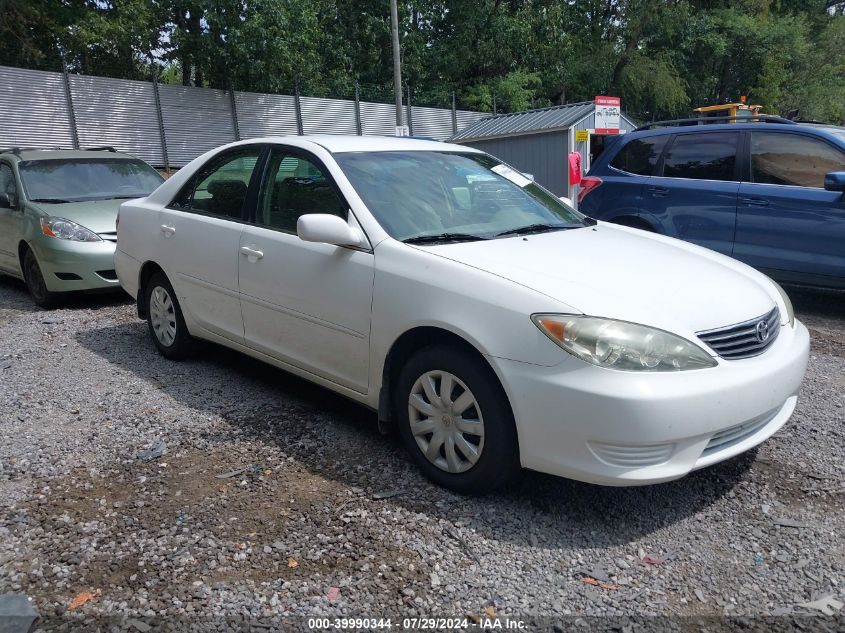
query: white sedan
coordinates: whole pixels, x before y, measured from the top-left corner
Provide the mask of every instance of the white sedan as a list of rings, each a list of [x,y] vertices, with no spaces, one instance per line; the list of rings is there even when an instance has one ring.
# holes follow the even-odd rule
[[[394,424],[423,473],[439,484],[463,492],[483,492],[506,482],[522,467],[599,484],[635,485],[669,481],[752,448],[780,429],[793,413],[808,357],[809,338],[782,289],[764,275],[728,257],[673,239],[591,220],[501,161],[469,147],[413,139],[343,136],[256,138],[224,146],[197,158],[146,198],[126,202],[120,210],[115,263],[121,285],[135,298],[160,353],[174,360],[188,356],[199,338],[222,344],[308,379],[372,408],[382,425]]]

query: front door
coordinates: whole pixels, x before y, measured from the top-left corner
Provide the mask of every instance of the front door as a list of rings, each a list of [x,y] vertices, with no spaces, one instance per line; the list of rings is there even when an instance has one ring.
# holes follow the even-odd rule
[[[374,257],[371,252],[300,240],[296,232],[297,219],[302,215],[312,213],[334,214],[350,221],[348,207],[321,162],[302,150],[277,146],[271,153],[253,223],[246,225],[240,239],[241,253],[239,257],[240,291],[246,345],[306,371],[362,393],[367,393],[368,383],[370,323],[374,273]]]
[[[739,132],[711,132],[707,133],[680,133],[674,136],[664,154],[662,161],[662,172],[658,166],[658,174],[646,182],[643,194],[644,214],[654,215],[669,235],[730,255],[732,251],[736,219],[736,208],[739,179],[737,156]]]
[[[240,238],[249,203],[250,186],[263,145],[237,147],[217,155],[201,168],[179,193],[173,203],[159,213],[158,260],[171,280],[183,310],[188,314],[190,321],[209,332],[243,344],[243,324],[238,293],[238,265]]]
[[[0,269],[16,274],[20,274],[17,246],[22,234],[24,216],[18,195],[14,174],[10,165],[4,162],[0,162],[0,192],[8,194],[14,208],[0,208]]]
[[[790,131],[754,131],[750,132],[750,172],[748,180],[740,186],[736,240],[733,255],[748,264],[771,271],[774,275],[787,281],[802,281],[827,285],[827,277],[845,279],[845,200],[842,193],[824,190],[824,177],[827,172],[845,171],[845,152],[817,137]]]

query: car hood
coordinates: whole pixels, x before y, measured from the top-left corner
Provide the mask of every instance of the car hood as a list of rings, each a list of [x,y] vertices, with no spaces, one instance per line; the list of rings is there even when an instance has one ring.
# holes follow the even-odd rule
[[[116,231],[116,218],[120,205],[127,201],[123,199],[111,199],[109,200],[99,200],[51,204],[45,203],[30,203],[47,215],[63,218],[79,224],[96,233],[111,233]]]
[[[582,313],[644,324],[675,332],[695,332],[734,324],[763,315],[776,305],[777,290],[759,273],[741,263],[714,252],[673,239],[613,225],[600,223],[593,227],[500,239],[425,247],[429,252],[486,271],[544,294]]]

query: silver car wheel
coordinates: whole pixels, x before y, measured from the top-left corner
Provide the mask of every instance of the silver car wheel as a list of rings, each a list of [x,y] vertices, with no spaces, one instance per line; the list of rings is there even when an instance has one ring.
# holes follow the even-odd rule
[[[168,347],[173,344],[176,336],[176,315],[173,301],[166,289],[161,286],[157,286],[151,291],[149,310],[150,318],[153,330],[158,341],[164,346]]]
[[[431,370],[419,377],[412,387],[408,402],[408,409],[411,432],[419,448],[428,460],[440,469],[450,473],[462,473],[473,467],[481,456],[484,445],[484,424],[482,414],[475,397],[466,385],[453,374],[439,370]]]

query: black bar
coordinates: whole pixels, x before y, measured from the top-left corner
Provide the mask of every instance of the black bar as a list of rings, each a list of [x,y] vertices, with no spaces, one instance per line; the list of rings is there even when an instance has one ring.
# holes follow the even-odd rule
[[[300,93],[298,83],[295,88],[295,110],[298,133],[298,135],[304,135],[304,131],[301,110],[300,97]]]
[[[80,149],[77,125],[73,103],[70,83],[69,80],[69,75],[65,61],[62,58],[63,74],[67,106],[73,146],[74,149]]]
[[[797,124],[795,121],[778,116],[772,115],[754,115],[745,117],[737,116],[711,117],[690,118],[659,121],[654,122],[638,127],[634,131],[646,130],[658,127],[687,126],[698,125],[717,122],[728,122],[732,121],[743,122],[764,122],[782,124]]]
[[[153,86],[155,104],[159,128],[161,148],[165,171],[169,174],[170,172],[169,158],[167,149],[165,129],[159,91],[159,85],[156,77],[152,80]]]

